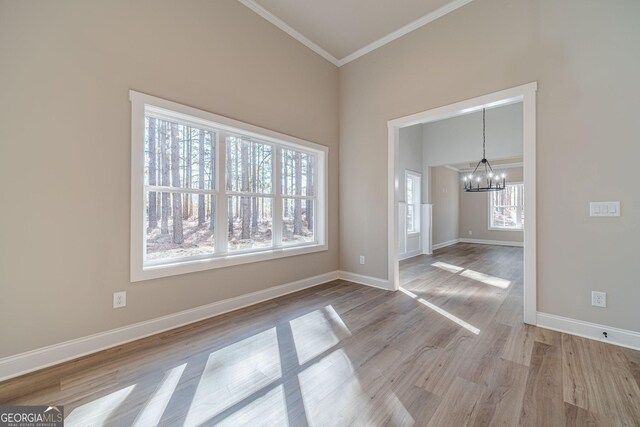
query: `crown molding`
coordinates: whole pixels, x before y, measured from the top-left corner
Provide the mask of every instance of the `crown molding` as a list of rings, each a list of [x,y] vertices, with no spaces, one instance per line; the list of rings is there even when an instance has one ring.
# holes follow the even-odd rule
[[[241,3],[259,15],[279,28],[304,45],[336,66],[340,66],[339,60],[315,43],[291,27],[279,18],[254,1],[255,0],[237,0]]]
[[[492,165],[497,169],[504,169],[519,168],[524,166],[524,162],[518,162],[516,163],[510,163]],[[463,173],[473,172],[475,168],[467,168],[463,169],[459,169],[458,172]],[[455,168],[450,168],[453,169]]]
[[[238,1],[300,42],[333,64],[339,67],[355,60],[427,24],[469,3],[474,0],[454,0],[434,11],[429,13],[373,42],[340,59],[337,58],[290,26],[253,0],[238,0]]]
[[[469,3],[474,0],[454,0],[449,3],[430,13],[425,15],[410,23],[369,44],[345,57],[338,61],[339,67],[357,59],[417,29]]]
[[[459,173],[461,172],[461,170],[451,165],[446,165],[442,166],[444,167],[451,170],[456,172]]]

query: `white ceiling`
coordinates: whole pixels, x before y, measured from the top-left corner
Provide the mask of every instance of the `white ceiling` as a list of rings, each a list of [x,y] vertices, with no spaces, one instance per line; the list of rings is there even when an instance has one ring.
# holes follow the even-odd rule
[[[373,1],[364,0],[238,0],[336,65],[340,66],[357,58],[468,3],[473,0],[379,0]]]

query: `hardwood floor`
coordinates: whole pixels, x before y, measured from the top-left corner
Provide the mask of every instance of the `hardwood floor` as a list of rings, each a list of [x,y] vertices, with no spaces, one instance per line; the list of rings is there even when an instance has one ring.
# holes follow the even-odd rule
[[[522,324],[522,248],[460,244],[440,250],[433,256],[421,256],[401,263],[402,292],[388,292],[340,280],[109,350],[0,384],[0,401],[4,404],[64,404],[67,426],[106,425],[120,426],[185,425],[394,425],[460,426],[464,425],[607,426],[640,426],[640,353]]]

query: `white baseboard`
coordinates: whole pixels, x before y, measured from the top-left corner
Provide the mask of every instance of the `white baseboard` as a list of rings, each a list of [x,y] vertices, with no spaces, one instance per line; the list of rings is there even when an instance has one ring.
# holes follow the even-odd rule
[[[537,326],[540,327],[595,340],[636,350],[640,350],[640,332],[631,331],[583,321],[540,312],[537,312]],[[607,332],[608,337],[604,339],[603,332]]]
[[[432,250],[435,250],[439,249],[456,244],[460,242],[460,239],[455,239],[432,245]]]
[[[460,238],[459,241],[461,243],[484,244],[489,245],[512,246],[517,247],[522,247],[524,246],[523,242],[507,241],[494,240],[474,239]]]
[[[142,322],[45,347],[0,359],[0,381],[21,375],[129,342],[235,310],[338,279],[339,275],[337,271],[327,273],[217,302]]]
[[[345,280],[385,290],[392,290],[389,281],[385,279],[381,279],[369,276],[362,275],[354,273],[343,271],[339,271],[338,274],[339,278]]]
[[[400,254],[398,259],[401,261],[407,259],[418,256],[423,254],[422,248],[417,250],[411,251],[401,255]]]

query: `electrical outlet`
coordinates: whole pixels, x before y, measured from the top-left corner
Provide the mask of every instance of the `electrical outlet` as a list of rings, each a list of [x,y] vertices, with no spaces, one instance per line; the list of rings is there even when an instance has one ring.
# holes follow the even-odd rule
[[[115,292],[113,295],[113,308],[121,308],[126,306],[126,291],[121,291],[119,292]]]
[[[359,258],[359,263],[362,265],[366,264],[365,263],[365,256],[361,255]]]
[[[605,308],[606,306],[606,292],[592,291],[592,306],[601,307]]]
[[[472,230],[469,230],[468,233],[470,235],[474,234],[473,233]]]

